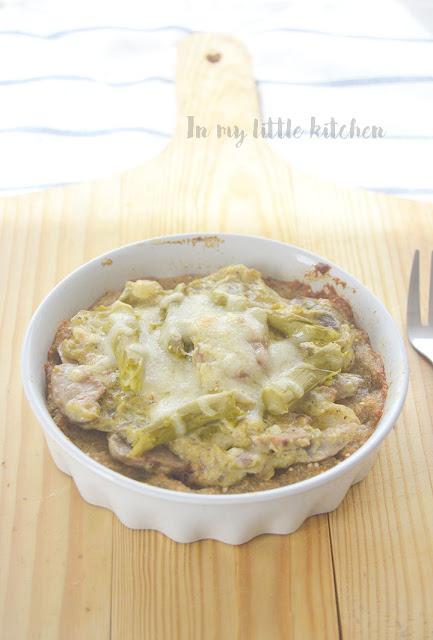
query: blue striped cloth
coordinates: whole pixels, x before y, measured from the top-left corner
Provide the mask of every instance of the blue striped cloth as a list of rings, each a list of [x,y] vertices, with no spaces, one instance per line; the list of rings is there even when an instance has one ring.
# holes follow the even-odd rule
[[[0,2],[0,192],[5,195],[104,177],[151,159],[163,149],[175,128],[175,89],[174,85],[176,46],[180,38],[194,31],[221,31],[239,37],[251,51],[264,120],[280,118],[303,130],[299,137],[269,139],[275,151],[299,168],[341,184],[433,201],[433,9],[412,0],[403,6],[397,2],[365,3],[242,2],[222,3],[217,11],[208,3],[163,1],[151,10],[132,0],[87,3],[77,0],[71,9],[70,3],[44,1]],[[311,118],[322,128],[333,118],[339,127],[354,120],[361,129],[370,126],[382,127],[384,138],[326,138],[311,134]]]

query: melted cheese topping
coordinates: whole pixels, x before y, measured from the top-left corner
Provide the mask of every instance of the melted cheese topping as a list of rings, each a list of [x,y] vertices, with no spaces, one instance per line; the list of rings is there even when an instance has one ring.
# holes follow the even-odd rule
[[[128,349],[140,349],[144,356],[144,366],[141,394],[150,401],[150,419],[172,414],[179,406],[206,394],[223,391],[236,391],[258,406],[263,385],[284,369],[288,368],[301,360],[298,348],[287,339],[271,341],[265,310],[257,307],[237,311],[215,304],[206,292],[185,296],[177,292],[165,298],[163,305],[135,309],[139,327],[138,344],[131,344]],[[107,337],[108,342],[112,340],[113,332],[125,329],[131,334],[129,319],[116,312],[114,324]],[[190,345],[192,353],[181,356],[172,354],[170,344]],[[200,408],[207,415],[212,415],[213,410],[202,401]],[[168,309],[165,320],[160,322],[160,307]],[[177,432],[182,433],[183,425],[178,425]],[[251,413],[258,415],[257,406]]]
[[[261,395],[264,385],[271,383],[278,384],[279,375],[303,360],[300,349],[287,338],[277,337],[270,332],[266,308],[252,303],[247,282],[222,282],[216,287],[186,288],[184,284],[171,291],[166,291],[161,288],[145,286],[146,281],[128,283],[121,297],[110,306],[77,314],[73,330],[82,351],[81,358],[97,376],[105,371],[126,370],[127,385],[132,385],[127,366],[131,366],[130,376],[139,375],[138,384],[132,390],[144,399],[140,406],[149,421],[166,416],[173,416],[179,407],[197,399],[202,413],[211,417],[215,412],[202,397],[207,394],[234,392],[252,407],[248,414],[255,419],[260,418],[263,412]],[[176,431],[181,436],[185,431],[185,425],[178,421]],[[71,361],[77,356],[72,352]],[[128,296],[133,296],[130,305]]]
[[[149,308],[138,309],[140,331],[139,340],[144,352],[144,365],[142,385],[142,394],[154,402],[150,408],[150,418],[154,419],[166,414],[172,414],[180,405],[197,398],[202,393],[191,359],[177,357],[168,351],[164,337],[162,328],[157,326],[153,328],[160,318],[158,307]]]

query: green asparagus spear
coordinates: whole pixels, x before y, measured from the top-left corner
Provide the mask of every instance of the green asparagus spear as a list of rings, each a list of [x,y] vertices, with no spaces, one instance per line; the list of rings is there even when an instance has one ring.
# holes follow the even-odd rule
[[[127,429],[124,434],[132,446],[130,457],[137,457],[157,446],[168,442],[213,422],[224,419],[229,420],[235,420],[243,414],[242,406],[243,402],[235,392],[224,391],[216,394],[208,394],[182,405],[172,414],[158,418],[149,424],[139,429]]]
[[[288,412],[292,405],[319,384],[323,384],[341,370],[343,362],[343,356],[340,345],[333,343],[317,349],[308,358],[305,362],[300,362],[282,374],[273,382],[264,388],[262,392],[262,400],[267,411],[273,414],[280,415]]]
[[[335,329],[316,324],[309,319],[300,315],[291,312],[279,311],[272,311],[268,313],[268,322],[271,327],[300,343],[303,342],[315,342],[318,344],[326,344],[334,341],[339,338],[339,334]]]
[[[119,300],[134,306],[146,304],[153,304],[159,296],[165,293],[162,287],[158,282],[150,280],[139,280],[135,281],[128,281],[125,286],[123,291],[119,297]]]
[[[265,406],[268,411],[273,414],[280,415],[288,412],[292,404],[298,400],[306,393],[319,384],[323,383],[334,375],[334,371],[319,369],[306,362],[296,365],[280,376],[276,383],[266,386],[262,392],[262,399]]]
[[[140,391],[142,382],[142,377],[144,366],[144,361],[143,354],[134,349],[134,336],[123,334],[118,334],[113,341],[113,351],[116,358],[117,364],[119,371],[119,379],[121,387],[125,391],[130,391],[136,393]]]

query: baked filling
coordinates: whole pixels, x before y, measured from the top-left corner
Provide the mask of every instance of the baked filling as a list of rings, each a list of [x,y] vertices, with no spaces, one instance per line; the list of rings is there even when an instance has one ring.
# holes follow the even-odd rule
[[[360,446],[371,433],[382,413],[387,388],[381,359],[371,348],[367,335],[355,326],[349,305],[331,291],[318,297],[299,283],[265,282],[259,272],[241,265],[225,267],[208,276],[195,279],[185,278],[170,288],[152,279],[127,282],[122,292],[104,297],[91,310],[82,310],[59,328],[47,362],[47,393],[50,412],[61,429],[88,454],[122,473],[163,487],[219,493],[266,489],[313,475],[337,463]]]

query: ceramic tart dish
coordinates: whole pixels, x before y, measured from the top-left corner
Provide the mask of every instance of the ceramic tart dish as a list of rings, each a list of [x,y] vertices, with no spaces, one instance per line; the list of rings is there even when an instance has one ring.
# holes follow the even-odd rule
[[[82,497],[90,503],[110,509],[129,528],[158,530],[179,543],[208,538],[232,544],[240,544],[262,533],[292,533],[311,515],[332,511],[338,506],[351,486],[365,477],[384,438],[393,426],[402,408],[408,385],[407,360],[401,336],[391,317],[378,299],[352,276],[318,256],[294,246],[259,237],[223,234],[187,234],[145,240],[108,252],[80,267],[58,284],[38,307],[27,330],[22,355],[22,377],[26,396],[43,429],[50,452],[58,467],[73,478]],[[350,305],[357,326],[368,334],[372,347],[383,360],[388,389],[382,416],[369,438],[349,456],[317,475],[289,484],[265,490],[240,493],[207,493],[176,490],[145,483],[117,472],[92,458],[74,444],[54,422],[47,405],[45,363],[58,326],[81,310],[89,308],[108,291],[122,291],[126,282],[144,278],[167,279],[189,274],[203,276],[233,264],[242,264],[258,270],[264,277],[282,281],[300,281],[316,292],[329,285]]]

